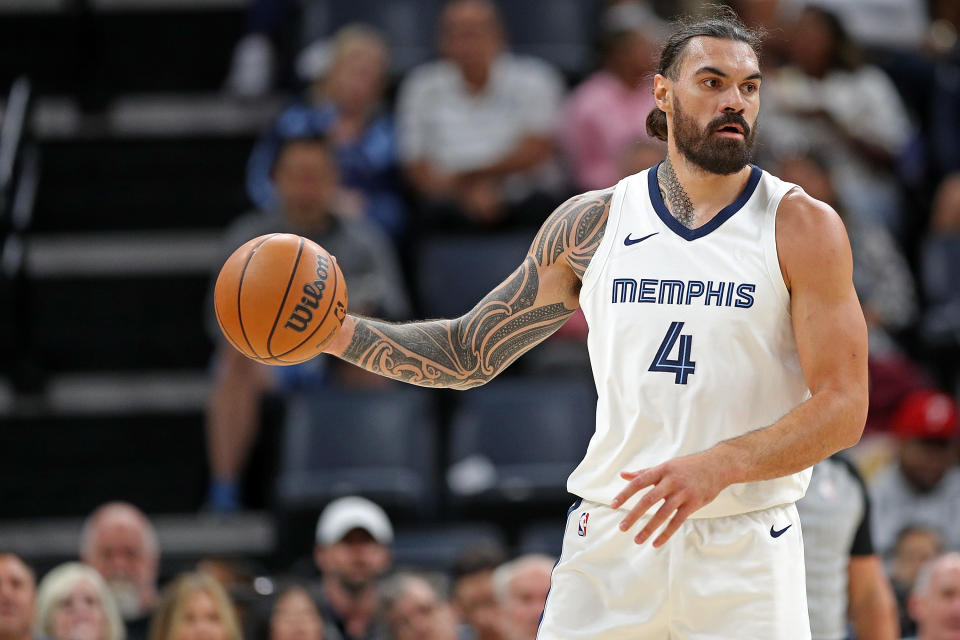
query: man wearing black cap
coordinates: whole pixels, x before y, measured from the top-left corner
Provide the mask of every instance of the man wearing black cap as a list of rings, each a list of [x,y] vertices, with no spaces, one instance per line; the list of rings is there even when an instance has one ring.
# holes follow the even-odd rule
[[[378,579],[390,568],[392,559],[389,547],[393,539],[393,530],[388,516],[378,505],[361,497],[351,496],[338,499],[330,503],[321,514],[317,524],[314,557],[316,565],[322,575],[321,602],[324,618],[346,640],[365,640],[377,637],[382,633],[375,619],[380,605]]]

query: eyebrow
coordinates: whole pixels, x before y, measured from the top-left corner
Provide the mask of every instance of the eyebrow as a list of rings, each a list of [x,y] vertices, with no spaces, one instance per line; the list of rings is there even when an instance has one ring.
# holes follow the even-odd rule
[[[728,77],[728,74],[714,67],[708,66],[704,66],[695,71],[695,76],[703,73],[707,73],[723,77]],[[746,77],[744,80],[762,80],[762,74],[758,71]]]

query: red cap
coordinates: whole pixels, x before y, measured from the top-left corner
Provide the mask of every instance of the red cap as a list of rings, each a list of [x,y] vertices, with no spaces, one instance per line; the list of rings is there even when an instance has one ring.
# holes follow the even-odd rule
[[[894,434],[901,439],[919,438],[948,440],[953,438],[958,429],[958,409],[956,401],[949,395],[935,390],[923,390],[910,393],[901,403],[893,419]]]

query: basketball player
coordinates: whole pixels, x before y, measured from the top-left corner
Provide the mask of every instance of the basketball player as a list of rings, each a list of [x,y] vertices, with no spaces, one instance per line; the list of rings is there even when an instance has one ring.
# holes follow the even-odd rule
[[[867,410],[866,325],[853,287],[850,245],[836,212],[799,189],[749,164],[760,103],[757,39],[729,10],[681,24],[663,47],[654,86],[655,107],[648,119],[648,133],[668,141],[668,156],[658,165],[622,180],[614,187],[577,196],[560,206],[543,225],[521,267],[461,318],[396,325],[350,315],[328,351],[368,370],[417,385],[464,389],[485,383],[555,330],[581,305],[590,328],[588,341],[598,396],[596,430],[584,458],[569,478],[568,489],[582,498],[571,512],[538,635],[542,639],[634,640],[676,638],[809,639],[801,531],[794,502],[804,494],[813,464],[859,440]]]

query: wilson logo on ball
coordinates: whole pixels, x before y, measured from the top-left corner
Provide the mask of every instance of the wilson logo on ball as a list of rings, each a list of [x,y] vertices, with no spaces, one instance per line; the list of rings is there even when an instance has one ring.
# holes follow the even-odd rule
[[[323,255],[317,255],[316,278],[312,283],[304,284],[302,288],[303,295],[286,322],[284,326],[298,332],[304,332],[313,318],[313,310],[317,309],[326,288],[326,284],[329,274],[329,262]]]

